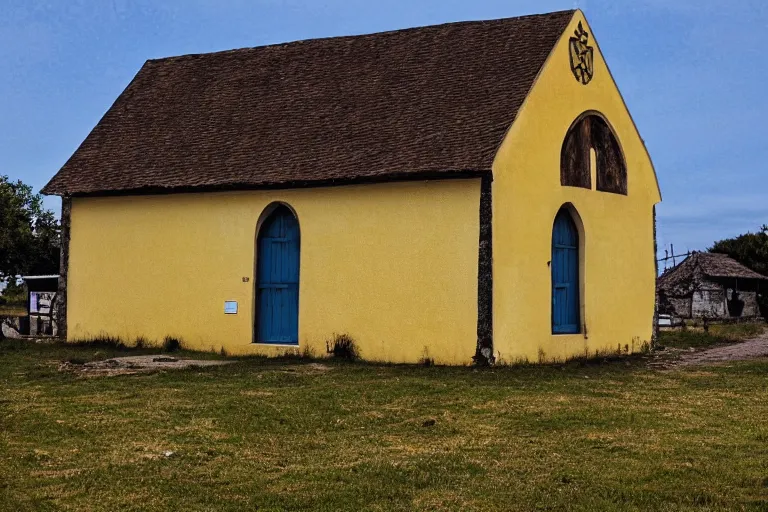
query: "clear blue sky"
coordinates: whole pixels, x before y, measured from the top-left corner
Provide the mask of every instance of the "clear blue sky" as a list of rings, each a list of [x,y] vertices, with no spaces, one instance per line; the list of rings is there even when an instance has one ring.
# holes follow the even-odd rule
[[[74,0],[58,1],[0,0],[0,173],[21,179],[39,189],[64,163],[147,59],[267,44],[309,38],[363,33],[461,20],[497,18],[578,7],[583,8],[652,156],[660,179],[664,201],[659,209],[659,245],[675,244],[676,251],[705,248],[715,239],[735,235],[768,223],[768,8],[763,0],[635,0],[631,1],[589,0]],[[59,198],[47,198],[46,205],[59,211]]]

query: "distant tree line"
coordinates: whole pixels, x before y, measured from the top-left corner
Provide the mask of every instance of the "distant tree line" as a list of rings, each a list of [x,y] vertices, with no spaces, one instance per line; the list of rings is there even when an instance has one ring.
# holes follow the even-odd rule
[[[19,181],[11,181],[8,176],[0,175],[0,281],[7,283],[13,288],[16,276],[27,274],[57,274],[59,267],[60,225],[53,212],[44,208],[42,195],[33,193],[32,187]]]
[[[715,243],[708,251],[716,253],[723,253],[758,273],[768,276],[768,224],[762,226],[758,232],[754,233],[748,233],[732,238],[722,240]]]
[[[768,225],[764,224],[756,233],[748,233],[732,238],[722,240],[715,243],[712,247],[708,249],[711,252],[728,254],[727,255],[749,268],[763,275],[768,276]],[[761,286],[761,291],[758,295],[757,299],[761,312],[764,317],[768,318],[768,290],[763,290]]]

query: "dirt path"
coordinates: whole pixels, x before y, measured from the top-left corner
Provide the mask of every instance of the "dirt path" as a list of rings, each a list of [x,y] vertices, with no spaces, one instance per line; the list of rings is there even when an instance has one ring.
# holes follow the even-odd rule
[[[768,357],[768,331],[760,336],[741,342],[718,346],[703,350],[689,351],[681,351],[674,354],[666,354],[660,353],[658,359],[651,365],[667,368],[672,368],[676,367],[714,364],[732,361],[744,360],[761,357]]]

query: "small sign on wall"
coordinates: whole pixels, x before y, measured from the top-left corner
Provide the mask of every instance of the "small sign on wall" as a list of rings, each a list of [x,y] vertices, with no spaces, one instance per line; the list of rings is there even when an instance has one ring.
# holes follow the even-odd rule
[[[236,301],[225,301],[224,304],[224,313],[227,314],[237,314],[238,312],[238,302]]]

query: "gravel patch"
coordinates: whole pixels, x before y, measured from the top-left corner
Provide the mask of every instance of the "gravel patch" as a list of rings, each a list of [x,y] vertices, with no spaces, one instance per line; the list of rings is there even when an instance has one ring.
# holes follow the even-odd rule
[[[660,369],[673,369],[679,367],[697,366],[724,363],[764,357],[768,357],[768,331],[758,337],[743,341],[720,345],[705,349],[681,349],[667,348],[666,350],[654,353],[648,366]]]
[[[762,357],[768,357],[768,334],[763,334],[762,336],[741,342],[711,348],[693,353],[683,354],[678,362],[678,366],[703,365],[717,363],[750,359]]]

